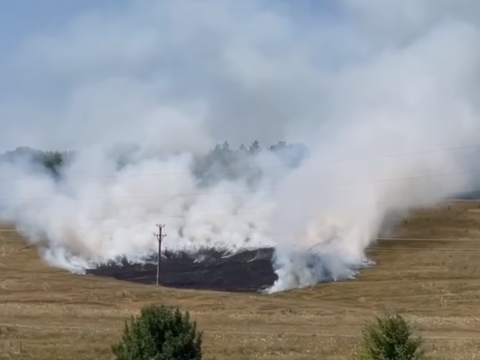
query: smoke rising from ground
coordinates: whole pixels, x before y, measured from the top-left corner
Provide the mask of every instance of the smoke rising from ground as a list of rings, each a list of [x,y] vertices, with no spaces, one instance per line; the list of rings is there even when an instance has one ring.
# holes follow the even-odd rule
[[[168,234],[166,249],[191,249],[207,246],[241,249],[247,247],[276,246],[275,265],[279,279],[270,291],[280,291],[355,276],[357,269],[370,264],[364,250],[375,240],[388,214],[434,204],[451,195],[474,188],[475,144],[480,144],[478,96],[480,68],[480,4],[472,0],[415,1],[345,0],[332,2],[280,1],[275,6],[256,1],[131,1],[116,9],[98,9],[71,20],[61,32],[34,34],[5,59],[3,72],[15,75],[16,87],[0,99],[1,146],[5,151],[18,146],[75,151],[56,177],[27,158],[0,162],[0,218],[15,223],[50,264],[78,271],[92,264],[125,255],[133,259],[155,249],[154,223],[165,223]],[[299,147],[287,148],[282,155],[265,149],[238,156],[237,152],[211,152],[215,145],[227,140],[232,148],[258,140],[263,145],[284,141],[306,144],[309,153],[300,165],[285,161],[304,156]]]

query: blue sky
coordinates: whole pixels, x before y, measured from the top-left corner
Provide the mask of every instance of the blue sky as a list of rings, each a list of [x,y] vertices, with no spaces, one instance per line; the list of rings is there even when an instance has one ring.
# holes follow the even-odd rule
[[[100,8],[105,9],[107,8],[116,9],[124,7],[128,0],[23,0],[4,0],[0,2],[0,47],[1,51],[10,50],[17,44],[28,36],[37,32],[53,32],[58,31],[67,24],[75,17],[90,10]],[[335,8],[335,1],[329,0],[282,0],[288,7],[290,11],[300,13],[307,18],[315,17],[318,11],[324,12],[334,10]]]
[[[181,1],[129,0],[6,0],[0,2],[0,123],[4,135],[0,145],[10,147],[23,144],[57,143],[63,148],[78,138],[79,130],[85,130],[84,137],[91,137],[96,133],[91,130],[102,120],[108,128],[128,121],[127,117],[134,119],[145,111],[159,106],[159,98],[166,104],[177,106],[178,101],[208,101],[212,109],[213,127],[223,137],[232,132],[222,119],[232,114],[226,103],[236,109],[239,117],[253,118],[250,125],[241,129],[246,135],[257,130],[258,117],[265,117],[272,111],[271,118],[290,116],[304,103],[314,101],[308,93],[303,95],[296,91],[293,108],[287,108],[289,90],[273,85],[276,89],[273,94],[260,89],[272,80],[292,78],[293,82],[306,78],[315,88],[306,57],[315,52],[308,37],[320,36],[319,48],[329,48],[329,54],[335,54],[329,32],[319,33],[311,31],[332,14],[332,0],[281,0],[274,2],[263,0],[239,1],[233,0]],[[270,66],[260,47],[278,52]],[[266,81],[265,85],[258,85],[258,90],[247,90],[250,81]],[[264,106],[278,96],[283,99],[278,101],[279,109]],[[263,133],[277,138],[281,127]],[[53,126],[58,130],[53,137],[45,130]]]
[[[81,13],[97,7],[100,2],[102,7],[119,7],[124,0],[74,0],[70,1],[60,0],[5,0],[0,2],[0,47],[1,51],[10,50],[14,47],[21,41],[30,35],[37,32],[53,32],[58,31],[70,21],[74,17]]]
[[[443,44],[449,41],[456,46],[465,42],[461,55],[468,53],[476,31],[470,26],[479,20],[480,2],[475,0],[219,0],[5,0],[0,2],[0,147],[30,146],[68,148],[81,140],[86,143],[134,139],[138,141],[161,130],[152,129],[161,113],[182,112],[183,121],[191,115],[216,139],[241,138],[244,143],[255,139],[271,142],[289,136],[294,139],[309,137],[311,123],[336,118],[328,112],[344,110],[344,91],[358,94],[347,79],[362,66],[368,66],[385,48],[390,55],[379,58],[390,67],[398,68],[390,58],[410,45],[417,43],[412,52],[422,48],[424,37],[435,24],[440,30],[432,34]],[[363,88],[369,70],[361,75],[359,96],[367,95]],[[456,17],[458,23],[438,24]],[[331,95],[342,88],[342,96]],[[387,75],[397,76],[397,69]]]

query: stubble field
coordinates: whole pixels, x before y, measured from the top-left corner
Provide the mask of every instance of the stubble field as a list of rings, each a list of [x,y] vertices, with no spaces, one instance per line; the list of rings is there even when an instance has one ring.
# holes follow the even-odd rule
[[[79,276],[48,267],[39,258],[35,249],[28,246],[15,232],[0,232],[0,359],[66,360],[71,359],[99,360],[111,358],[110,345],[120,339],[124,321],[131,315],[135,315],[144,304],[159,303],[177,306],[190,311],[204,333],[205,358],[222,360],[259,359],[352,359],[364,324],[384,309],[401,311],[412,321],[426,341],[430,353],[440,359],[480,359],[480,203],[465,202],[419,211],[400,223],[395,236],[411,240],[381,240],[369,251],[378,266],[364,271],[356,281],[326,284],[312,288],[269,296],[244,293],[228,293],[162,288],[89,275]]]

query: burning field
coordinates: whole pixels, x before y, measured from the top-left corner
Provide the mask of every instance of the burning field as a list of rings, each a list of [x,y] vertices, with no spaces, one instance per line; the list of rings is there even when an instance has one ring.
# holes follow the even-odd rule
[[[208,359],[348,359],[353,353],[358,332],[365,320],[384,307],[406,309],[429,340],[433,354],[478,353],[480,280],[480,205],[474,201],[444,205],[446,200],[480,190],[480,0],[298,0],[292,1],[222,0],[131,0],[64,2],[50,11],[13,5],[26,21],[0,21],[0,34],[4,34],[0,73],[0,224],[9,224],[0,233],[0,356],[54,360],[78,357],[82,352],[90,359],[107,358],[106,342],[117,338],[122,322],[146,303],[161,302],[191,310],[207,333]],[[159,287],[153,286],[156,279],[155,253],[158,245],[152,234],[158,221],[164,224],[168,237],[163,246]]]
[[[256,291],[275,280],[270,259],[272,250],[244,252],[228,257],[222,252],[206,252],[202,262],[196,262],[187,254],[166,254],[162,262],[162,287],[154,286],[156,272],[155,265],[126,264],[122,267],[102,267],[92,272],[98,275],[77,275],[50,267],[39,257],[35,247],[25,245],[25,239],[13,231],[0,232],[0,347],[7,358],[33,358],[37,360],[63,360],[67,351],[70,356],[90,360],[110,357],[110,344],[120,339],[123,322],[146,304],[161,303],[189,310],[205,334],[205,359],[241,360],[261,357],[268,360],[283,358],[307,360],[314,354],[318,358],[346,360],[352,358],[365,322],[384,309],[403,311],[426,340],[429,352],[439,358],[465,360],[480,350],[480,320],[478,316],[478,301],[480,286],[480,203],[464,202],[414,212],[396,225],[396,239],[380,240],[368,251],[376,266],[363,270],[354,281],[326,283],[309,288],[265,296]]]

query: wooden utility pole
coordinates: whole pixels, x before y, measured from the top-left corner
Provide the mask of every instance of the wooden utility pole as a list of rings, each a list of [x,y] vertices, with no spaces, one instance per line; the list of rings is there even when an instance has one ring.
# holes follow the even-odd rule
[[[158,251],[157,268],[156,281],[156,285],[159,285],[160,281],[160,273],[161,253],[161,247],[163,238],[166,237],[166,234],[162,234],[162,230],[164,227],[164,225],[160,225],[158,224],[156,225],[159,229],[159,230],[158,234],[154,233],[154,235],[157,239],[158,241]]]
[[[5,246],[5,242],[4,238],[2,234],[0,234],[0,237],[2,241],[2,257],[6,256]]]

